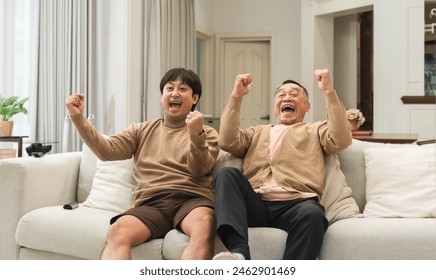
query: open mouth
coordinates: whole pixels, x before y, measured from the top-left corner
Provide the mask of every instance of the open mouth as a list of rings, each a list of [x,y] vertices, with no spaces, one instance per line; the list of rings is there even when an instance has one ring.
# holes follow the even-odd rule
[[[292,105],[286,104],[282,106],[281,111],[283,113],[291,113],[295,111],[295,109]]]
[[[170,108],[180,108],[182,104],[180,101],[170,101],[169,104]]]

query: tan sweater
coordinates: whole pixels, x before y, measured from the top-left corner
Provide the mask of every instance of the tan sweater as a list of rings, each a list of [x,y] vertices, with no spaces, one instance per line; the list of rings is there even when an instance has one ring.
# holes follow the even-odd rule
[[[324,94],[328,121],[322,121],[311,123],[298,123],[290,126],[284,133],[282,140],[277,146],[270,160],[268,154],[271,124],[252,127],[245,129],[239,129],[240,123],[240,110],[242,98],[231,97],[221,117],[219,141],[220,148],[244,159],[243,164],[243,172],[256,192],[263,184],[271,171],[277,184],[298,197],[298,193],[315,193],[321,199],[324,189],[324,159],[323,152],[330,154],[336,153],[351,145],[352,137],[344,107],[340,102],[335,92],[328,94]]]
[[[122,160],[134,157],[134,177],[137,183],[135,190],[135,206],[141,205],[147,199],[157,193],[169,193],[177,191],[183,191],[205,197],[213,200],[213,193],[211,189],[211,178],[210,173],[216,161],[219,152],[217,131],[208,126],[204,126],[205,134],[190,136],[186,126],[185,119],[171,119],[166,116],[162,119],[133,124],[123,131],[106,139],[101,135],[83,115],[72,117],[72,119],[82,139],[96,155],[101,160]]]

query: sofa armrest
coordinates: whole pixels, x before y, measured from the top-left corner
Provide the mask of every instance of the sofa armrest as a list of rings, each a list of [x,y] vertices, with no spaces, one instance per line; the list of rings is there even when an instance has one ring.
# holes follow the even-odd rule
[[[81,152],[74,152],[72,153],[66,153],[47,155],[40,158],[29,157],[8,159],[0,160],[0,213],[2,213],[0,231],[0,259],[16,259],[17,255],[17,247],[15,241],[15,233],[17,224],[19,220],[23,215],[32,210],[43,207],[64,204],[69,202],[76,201],[76,197],[81,156]]]

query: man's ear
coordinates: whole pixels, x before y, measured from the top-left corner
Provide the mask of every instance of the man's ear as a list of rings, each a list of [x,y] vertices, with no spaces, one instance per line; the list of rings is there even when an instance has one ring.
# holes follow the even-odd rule
[[[199,94],[193,94],[193,98],[194,104],[197,104],[199,99]]]
[[[304,111],[309,112],[310,110],[310,108],[311,106],[309,102],[306,102],[306,110]]]

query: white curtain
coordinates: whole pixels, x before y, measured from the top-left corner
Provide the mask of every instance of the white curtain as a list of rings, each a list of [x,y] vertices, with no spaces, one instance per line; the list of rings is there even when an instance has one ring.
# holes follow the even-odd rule
[[[90,68],[92,64],[89,55],[89,19],[92,15],[89,11],[90,0],[40,0],[39,27],[38,77],[37,98],[38,102],[36,120],[36,137],[45,141],[56,141],[61,143],[60,147],[69,147],[62,152],[81,150],[81,141],[74,129],[69,135],[65,137],[65,119],[68,114],[65,105],[67,97],[75,92],[84,93],[86,99],[88,94]],[[59,151],[56,144],[52,149],[54,154]],[[64,145],[63,141],[68,141],[69,145]]]
[[[31,97],[25,105],[28,110],[28,115],[18,114],[13,117],[14,125],[13,134],[17,135],[30,136],[26,140],[31,141],[35,139],[35,125],[30,121],[35,119],[36,111],[36,90],[37,62],[38,14],[39,2],[32,0],[0,0],[0,95],[7,96]]]
[[[5,96],[11,96],[13,93],[13,62],[14,33],[14,4],[13,0],[5,0],[0,2],[0,95]]]

